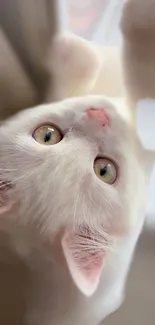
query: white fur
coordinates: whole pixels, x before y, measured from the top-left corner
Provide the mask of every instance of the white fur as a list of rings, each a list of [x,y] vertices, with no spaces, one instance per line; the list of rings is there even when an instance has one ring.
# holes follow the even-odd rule
[[[100,72],[103,61],[103,55],[99,48],[95,45],[90,42],[70,33],[63,33],[56,36],[52,43],[51,49],[48,54],[47,61],[46,65],[48,70],[52,76],[52,80],[49,83],[47,91],[45,97],[46,101],[51,102],[51,100],[61,100],[67,97],[73,97],[90,93],[97,79]]]
[[[5,122],[0,128],[0,174],[1,188],[0,197],[4,195],[0,212],[0,224],[1,230],[9,235],[11,241],[10,245],[24,260],[31,270],[32,286],[28,289],[26,324],[31,325],[97,325],[108,315],[119,307],[123,299],[125,282],[135,246],[143,225],[144,218],[145,194],[147,181],[144,154],[133,129],[129,123],[110,100],[102,96],[85,96],[85,97],[69,99],[61,102],[45,105],[24,111]],[[59,239],[54,240],[61,229],[80,227],[85,222],[99,237],[100,247],[107,251],[107,256],[98,286],[93,296],[89,297],[84,296],[75,285],[65,264],[60,263],[62,251]],[[105,184],[94,174],[93,165],[96,156],[108,157],[115,161],[119,168],[118,179],[114,185]],[[45,146],[36,142],[32,136],[33,132],[38,125],[53,123],[66,133],[62,141],[54,146]],[[103,108],[109,117],[110,122],[107,128],[100,127],[97,122],[88,119],[84,112],[88,107]],[[9,186],[4,189],[4,182],[8,182]],[[108,245],[104,242],[105,235]]]

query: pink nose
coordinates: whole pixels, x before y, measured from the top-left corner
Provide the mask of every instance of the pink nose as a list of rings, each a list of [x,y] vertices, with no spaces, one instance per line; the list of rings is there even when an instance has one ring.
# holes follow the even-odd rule
[[[87,115],[90,119],[94,119],[94,120],[98,121],[99,124],[103,126],[104,126],[108,125],[109,121],[108,117],[103,109],[97,109],[91,108],[86,111]]]

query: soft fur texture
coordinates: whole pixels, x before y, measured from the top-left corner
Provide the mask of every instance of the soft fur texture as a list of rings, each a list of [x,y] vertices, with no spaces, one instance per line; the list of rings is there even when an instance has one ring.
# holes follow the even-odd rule
[[[143,212],[145,201],[146,175],[146,167],[142,149],[136,139],[134,131],[126,119],[122,117],[121,108],[102,96],[90,96],[82,98],[69,99],[61,102],[37,107],[23,112],[5,122],[0,129],[0,145],[1,149],[0,172],[1,187],[0,202],[1,231],[4,235],[3,245],[7,243],[25,262],[31,271],[32,286],[28,289],[26,324],[47,325],[97,325],[110,313],[118,308],[123,298],[125,281],[134,249],[144,221]],[[74,283],[65,261],[61,258],[62,252],[61,239],[65,231],[78,231],[83,224],[91,230],[99,245],[94,248],[94,241],[89,240],[83,250],[104,251],[105,255],[103,266],[98,285],[94,294],[90,297],[85,296]],[[93,168],[94,161],[97,156],[108,157],[114,161],[118,167],[118,177],[115,185],[109,185],[101,181],[95,174]],[[61,129],[64,136],[61,142],[52,146],[45,146],[35,141],[32,135],[34,130],[40,125],[52,123]],[[104,110],[110,121],[107,127],[102,126],[94,119],[90,119],[85,112],[89,108],[100,108]]]
[[[89,93],[94,86],[101,70],[103,58],[102,59],[102,54],[98,47],[93,44],[92,43],[74,35],[71,33],[62,33],[53,39],[52,45],[47,57],[47,68],[50,73],[52,77],[51,82],[49,82],[48,89],[45,96],[47,101],[51,102],[51,98],[54,100],[59,100],[68,97],[73,97]]]

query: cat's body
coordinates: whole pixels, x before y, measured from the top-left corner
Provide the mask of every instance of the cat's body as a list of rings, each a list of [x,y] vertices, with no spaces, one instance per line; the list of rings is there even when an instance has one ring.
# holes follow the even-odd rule
[[[147,175],[143,151],[129,122],[122,114],[121,109],[102,96],[86,96],[39,107],[25,111],[5,122],[0,129],[0,142],[1,152],[0,169],[1,191],[0,197],[1,231],[7,234],[7,238],[1,236],[1,246],[8,245],[25,263],[30,271],[31,280],[27,289],[27,302],[26,325],[97,325],[109,314],[119,307],[123,298],[125,282],[136,242],[143,226]],[[117,175],[114,184],[109,184],[98,177],[93,166],[97,157],[109,159]],[[53,125],[57,127],[58,144],[46,145],[37,141],[40,136],[35,130],[43,125]],[[66,234],[71,237],[71,246],[66,239]],[[99,257],[102,261],[101,266],[95,264]],[[89,263],[88,273],[85,274],[85,267]],[[64,139],[59,139],[59,129]],[[99,111],[99,115],[94,115],[94,110]]]

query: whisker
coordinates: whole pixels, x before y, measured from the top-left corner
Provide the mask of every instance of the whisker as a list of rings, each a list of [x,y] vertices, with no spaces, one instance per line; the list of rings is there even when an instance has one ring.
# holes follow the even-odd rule
[[[38,165],[39,164],[32,164],[34,165],[29,165],[28,167],[33,169],[25,173],[24,174],[17,177],[14,177],[13,180],[9,181],[8,182],[13,185],[13,184],[22,179],[23,181],[23,179],[31,176],[35,171]],[[0,188],[4,187],[4,182],[2,179],[0,182]],[[3,177],[4,179],[4,174]],[[5,176],[7,176],[6,174]]]

